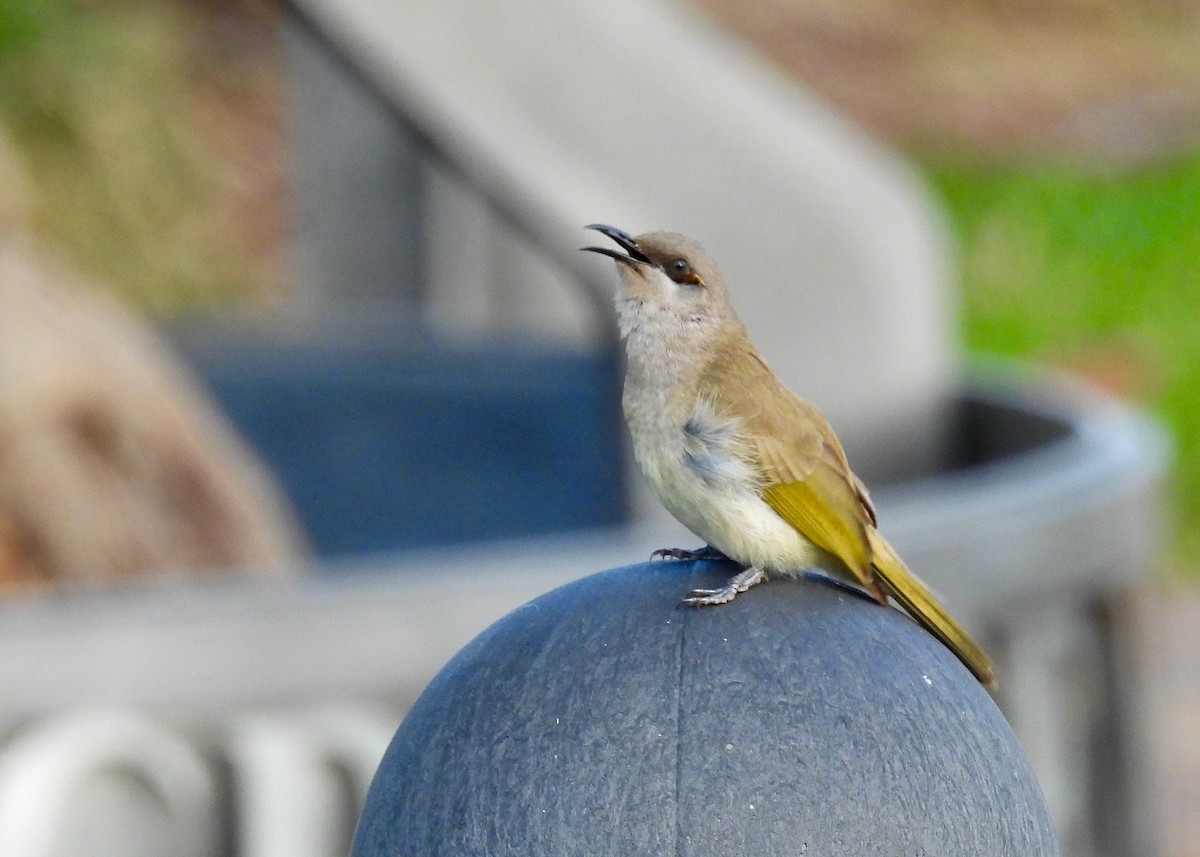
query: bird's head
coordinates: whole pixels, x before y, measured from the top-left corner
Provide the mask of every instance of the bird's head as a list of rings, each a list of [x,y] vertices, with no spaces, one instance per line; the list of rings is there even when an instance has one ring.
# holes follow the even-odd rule
[[[699,243],[679,233],[665,231],[645,233],[635,237],[614,227],[593,223],[587,227],[600,232],[614,241],[620,249],[590,246],[582,249],[608,256],[616,260],[622,286],[617,301],[624,335],[646,324],[660,330],[665,325],[679,328],[679,332],[711,330],[733,316],[723,278],[715,261]]]

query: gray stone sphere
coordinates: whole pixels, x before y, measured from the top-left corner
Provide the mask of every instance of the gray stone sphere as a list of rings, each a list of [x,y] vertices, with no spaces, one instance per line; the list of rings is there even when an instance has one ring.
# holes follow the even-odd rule
[[[576,857],[580,855],[768,857],[772,855],[1039,856],[1059,854],[1047,810],[1027,759],[991,697],[949,651],[904,615],[818,576],[759,585],[723,606],[698,609],[678,606],[691,588],[718,585],[738,569],[725,562],[664,561],[602,572],[553,591],[508,614],[466,646],[429,685],[402,723],[375,776],[356,833],[352,857]]]

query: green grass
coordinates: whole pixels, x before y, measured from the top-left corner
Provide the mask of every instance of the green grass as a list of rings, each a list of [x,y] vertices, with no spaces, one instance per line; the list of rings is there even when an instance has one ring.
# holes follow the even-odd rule
[[[1170,427],[1178,447],[1172,486],[1177,518],[1176,560],[1192,568],[1200,564],[1200,154],[1195,154],[1123,174],[1097,174],[1064,166],[963,166],[933,165],[928,170],[948,208],[958,241],[966,342],[971,349],[1064,365],[1116,388],[1118,392],[1147,406]]]
[[[219,190],[237,179],[206,144],[215,132],[197,120],[194,80],[197,66],[197,14],[181,3],[120,1],[100,4],[80,0],[3,0],[0,4],[0,176],[19,176],[26,192],[18,199],[0,200],[0,209],[17,218],[20,228],[93,281],[121,295],[133,305],[162,317],[200,306],[219,305],[249,291],[247,266],[238,246],[238,227],[221,206]]]

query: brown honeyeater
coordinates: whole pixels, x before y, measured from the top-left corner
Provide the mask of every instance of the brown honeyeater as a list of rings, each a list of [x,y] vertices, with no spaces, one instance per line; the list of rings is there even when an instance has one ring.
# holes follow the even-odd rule
[[[783,385],[754,346],[732,306],[718,265],[698,243],[678,233],[656,232],[633,236],[611,226],[591,225],[621,248],[586,247],[615,259],[621,282],[616,305],[627,358],[623,405],[637,465],[658,498],[675,517],[714,550],[745,567],[722,588],[694,591],[684,603],[699,606],[719,605],[772,576],[795,576],[815,567],[855,583],[882,605],[891,597],[921,625],[937,637],[987,686],[996,683],[992,666],[982,649],[954,620],[878,532],[876,513],[864,486],[851,470],[840,442],[819,410]],[[660,554],[688,558],[700,553],[671,549]]]

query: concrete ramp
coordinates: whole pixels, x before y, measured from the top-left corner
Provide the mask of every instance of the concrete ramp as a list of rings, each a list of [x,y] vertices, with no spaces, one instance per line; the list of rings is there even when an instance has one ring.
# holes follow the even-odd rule
[[[601,260],[574,251],[594,238],[579,227],[600,220],[635,232],[672,228],[698,237],[722,261],[736,305],[756,340],[783,379],[827,411],[868,478],[912,469],[935,456],[944,404],[958,367],[941,229],[923,189],[904,163],[770,69],[759,58],[683,6],[649,0],[525,0],[416,2],[412,0],[291,0],[299,15],[488,205],[554,261],[561,286],[561,269],[610,290],[616,278]],[[487,268],[494,247],[469,230],[457,232],[443,224],[426,238],[435,248],[430,271],[477,256]],[[525,312],[545,318],[547,303],[525,288]],[[521,288],[538,276],[517,265]],[[451,277],[452,292],[465,279]]]

